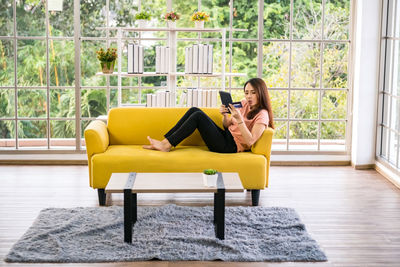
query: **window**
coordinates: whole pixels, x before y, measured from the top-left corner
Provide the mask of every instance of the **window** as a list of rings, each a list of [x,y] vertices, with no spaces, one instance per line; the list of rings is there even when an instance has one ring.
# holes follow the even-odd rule
[[[382,30],[381,54],[382,58],[381,62],[381,81],[379,90],[380,112],[378,117],[377,142],[377,158],[395,169],[400,170],[399,154],[400,128],[400,39],[400,4],[398,1],[388,0],[384,2]]]
[[[235,0],[225,1],[195,0],[184,1],[162,0],[99,0],[63,0],[63,11],[46,11],[46,1],[34,0],[6,1],[0,2],[0,150],[33,149],[60,149],[79,150],[84,148],[83,131],[88,124],[99,115],[106,115],[110,108],[117,106],[117,78],[96,75],[100,68],[94,52],[100,47],[116,47],[116,31],[100,29],[109,26],[135,26],[134,15],[138,10],[151,11],[153,18],[149,27],[165,27],[165,22],[159,19],[167,10],[167,6],[183,14],[176,27],[194,27],[188,18],[195,10],[202,10],[211,14],[211,21],[206,23],[206,27],[223,27],[229,29],[246,29],[247,31],[227,31],[226,71],[245,73],[247,77],[226,76],[225,85],[237,101],[242,96],[243,84],[250,77],[262,77],[269,87],[275,118],[276,131],[272,150],[289,151],[330,151],[348,152],[348,96],[351,92],[348,76],[350,34],[350,0],[264,0]],[[122,78],[122,103],[140,105],[145,105],[146,94],[166,87],[166,77]],[[203,38],[211,38],[208,43],[213,44],[215,58],[221,55],[221,43],[219,33],[179,33],[178,38],[177,71],[184,71],[184,48]],[[125,42],[132,37],[146,45],[145,71],[154,71],[155,62],[153,46],[166,44],[166,33],[148,32],[139,34],[129,33],[122,38]],[[221,79],[184,77],[178,77],[176,90],[178,99],[183,91],[190,87],[214,89],[221,88]],[[74,21],[80,19],[79,39],[75,36]],[[80,14],[73,14],[74,3],[80,3]],[[78,64],[74,58],[79,58],[80,76],[76,77],[75,68]],[[214,71],[221,69],[221,61],[215,60]],[[79,55],[75,55],[76,47],[80,47]]]

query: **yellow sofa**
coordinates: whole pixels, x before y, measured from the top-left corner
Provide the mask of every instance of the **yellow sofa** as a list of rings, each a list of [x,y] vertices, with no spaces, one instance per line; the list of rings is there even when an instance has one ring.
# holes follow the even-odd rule
[[[124,107],[111,109],[109,112],[107,124],[99,120],[92,121],[84,131],[88,160],[90,186],[98,191],[100,205],[105,205],[105,195],[104,190],[112,173],[135,172],[201,172],[205,169],[210,168],[216,169],[221,172],[235,172],[239,173],[243,186],[252,192],[253,205],[258,205],[260,189],[264,189],[268,184],[268,178],[270,162],[270,156],[273,130],[269,128],[265,130],[261,138],[252,147],[250,152],[245,152],[228,154],[209,152],[197,130],[169,153],[143,149],[141,145],[148,144],[147,136],[161,140],[166,132],[181,118],[188,108],[146,108]],[[218,125],[222,128],[222,116],[217,108],[202,108]]]

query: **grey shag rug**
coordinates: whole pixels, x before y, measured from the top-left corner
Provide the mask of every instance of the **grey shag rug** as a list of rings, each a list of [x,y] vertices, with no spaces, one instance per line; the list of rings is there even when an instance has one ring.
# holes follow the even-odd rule
[[[236,261],[326,261],[326,257],[317,244],[308,234],[304,225],[295,211],[289,208],[267,207],[226,207],[225,227],[225,240],[220,240],[215,237],[213,218],[213,207],[193,207],[170,205],[159,207],[138,207],[138,220],[134,226],[132,244],[123,243],[123,207],[118,206],[104,207],[82,207],[69,209],[57,208],[50,208],[42,210],[34,223],[13,247],[5,258],[6,262],[22,262],[43,263],[47,262],[64,263],[137,261],[157,259],[162,260],[188,260],[209,261],[213,260]]]

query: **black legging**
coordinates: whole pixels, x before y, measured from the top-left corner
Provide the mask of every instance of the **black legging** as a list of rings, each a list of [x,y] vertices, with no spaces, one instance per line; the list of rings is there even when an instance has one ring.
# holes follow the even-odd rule
[[[169,132],[164,135],[167,140],[169,141],[172,146],[176,146],[186,138],[192,134],[196,129],[198,129],[202,138],[210,151],[222,153],[233,153],[237,152],[237,147],[232,135],[228,129],[223,130],[215,124],[211,118],[198,108],[191,107],[178,122]]]

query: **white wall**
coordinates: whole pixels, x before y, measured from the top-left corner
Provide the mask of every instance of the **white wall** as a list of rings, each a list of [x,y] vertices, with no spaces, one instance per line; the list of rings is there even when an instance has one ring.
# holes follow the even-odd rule
[[[351,158],[353,166],[367,165],[375,163],[376,114],[377,113],[378,93],[379,63],[381,12],[382,0],[355,0],[355,13],[354,21],[356,26],[355,30],[354,63],[353,109],[352,134],[352,154]]]

